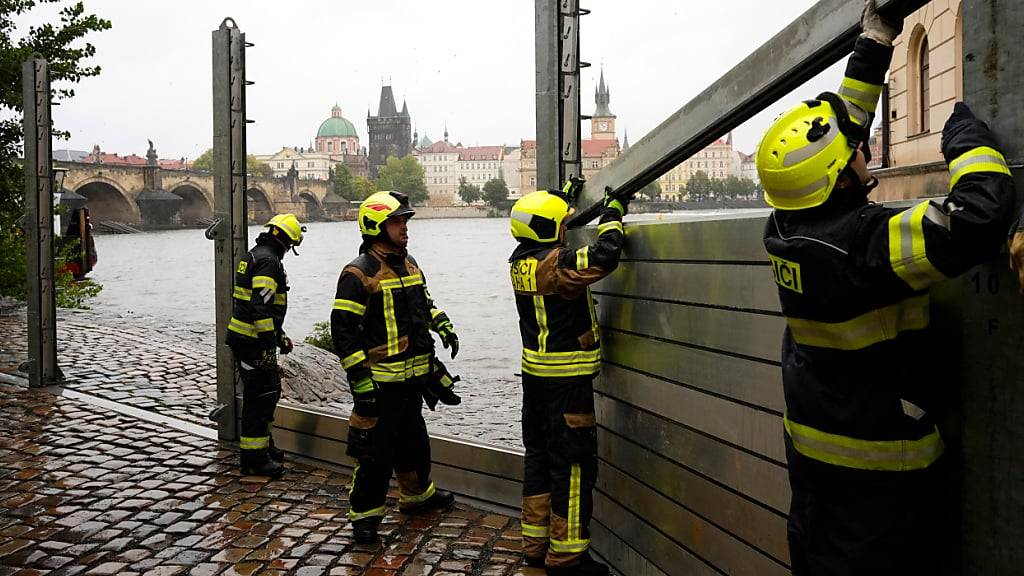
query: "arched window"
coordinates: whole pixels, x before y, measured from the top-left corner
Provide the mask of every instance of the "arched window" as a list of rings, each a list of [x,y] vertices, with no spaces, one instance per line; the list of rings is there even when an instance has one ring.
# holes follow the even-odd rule
[[[918,25],[913,31],[908,42],[907,79],[908,135],[920,134],[928,132],[930,128],[930,65],[929,44],[926,32],[923,26]]]
[[[920,82],[920,104],[921,132],[928,132],[930,128],[929,115],[930,117],[930,67],[929,44],[926,35],[922,40],[920,48],[920,70],[919,74]]]

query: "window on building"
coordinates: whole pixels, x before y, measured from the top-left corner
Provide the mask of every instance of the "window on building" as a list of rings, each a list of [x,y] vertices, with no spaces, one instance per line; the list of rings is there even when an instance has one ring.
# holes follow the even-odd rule
[[[333,142],[327,142],[327,149],[328,153],[334,152],[333,151]]]
[[[908,45],[907,68],[907,84],[908,101],[907,105],[908,127],[908,135],[920,134],[928,132],[930,128],[930,86],[930,66],[929,43],[924,26],[918,25],[911,33]]]
[[[927,133],[930,129],[930,67],[929,44],[926,36],[922,39],[920,51],[920,79],[921,131]]]

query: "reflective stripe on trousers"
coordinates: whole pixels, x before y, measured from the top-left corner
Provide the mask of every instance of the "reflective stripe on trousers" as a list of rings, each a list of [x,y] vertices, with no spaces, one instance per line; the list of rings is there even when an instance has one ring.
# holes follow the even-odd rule
[[[784,415],[784,427],[791,440],[796,451],[809,458],[834,465],[865,470],[884,471],[903,471],[924,469],[931,465],[943,454],[944,445],[937,427],[929,434],[917,440],[892,440],[884,441],[859,439],[825,432],[792,421]]]

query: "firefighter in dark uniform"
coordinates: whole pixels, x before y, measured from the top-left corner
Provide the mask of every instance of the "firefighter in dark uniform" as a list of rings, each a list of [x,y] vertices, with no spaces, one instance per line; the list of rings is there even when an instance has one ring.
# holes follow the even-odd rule
[[[878,182],[867,169],[867,138],[899,26],[880,19],[873,0],[866,2],[862,29],[838,94],[826,93],[800,104],[778,118],[763,137],[755,157],[767,202],[774,207],[763,234],[787,325],[783,338],[782,369],[786,407],[783,424],[792,494],[789,528],[790,553],[794,575],[936,574],[944,540],[943,522],[955,506],[943,495],[942,440],[937,425],[942,391],[948,388],[949,373],[940,356],[941,343],[931,340],[929,286],[962,273],[996,254],[1011,225],[1015,193],[1009,169],[988,127],[958,102],[942,133],[941,148],[950,170],[950,193],[943,200],[921,201],[906,210],[870,203],[866,197]]]
[[[292,351],[293,345],[283,328],[287,307],[288,286],[282,260],[287,250],[301,244],[305,230],[294,214],[278,214],[265,225],[269,229],[259,235],[252,250],[245,254],[237,266],[233,294],[233,310],[225,341],[232,350],[243,387],[243,402],[240,441],[242,473],[278,477],[284,472],[282,452],[274,447],[271,433],[275,410],[281,394],[281,385],[276,351],[287,354]]]
[[[595,242],[577,250],[564,246],[564,221],[569,212],[567,192],[536,191],[518,200],[512,208],[510,222],[513,236],[519,243],[509,260],[523,346],[522,358],[523,388],[522,430],[525,453],[523,498],[521,522],[526,562],[533,566],[545,566],[549,575],[608,575],[608,568],[589,556],[589,525],[593,504],[592,495],[597,473],[597,445],[592,381],[601,368],[600,331],[589,285],[610,274],[617,266],[625,238],[621,221],[629,202],[606,198]]]
[[[430,477],[431,465],[429,438],[421,411],[424,399],[432,410],[438,401],[451,406],[461,402],[453,389],[458,377],[452,377],[435,356],[431,330],[437,332],[454,359],[460,342],[447,315],[432,303],[423,273],[408,252],[407,222],[415,213],[404,194],[386,191],[373,194],[360,205],[358,219],[363,239],[359,256],[342,269],[331,316],[332,343],[346,373],[354,402],[349,428],[347,454],[357,460],[350,493],[350,514],[356,543],[367,544],[378,542],[377,528],[384,514],[390,478],[393,470],[399,486],[399,510],[408,514],[451,507],[455,501],[452,493],[436,488]]]

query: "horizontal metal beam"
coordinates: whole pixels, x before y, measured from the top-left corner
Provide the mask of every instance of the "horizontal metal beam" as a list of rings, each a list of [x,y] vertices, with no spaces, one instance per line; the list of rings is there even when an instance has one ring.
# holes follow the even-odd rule
[[[695,98],[681,108],[592,178],[585,188],[580,206],[601,199],[607,186],[616,191],[637,191],[688,158],[842,58],[850,52],[860,30],[859,22],[863,3],[846,0],[822,0],[815,5]],[[890,17],[902,19],[925,4],[926,0],[878,0],[879,11]]]

